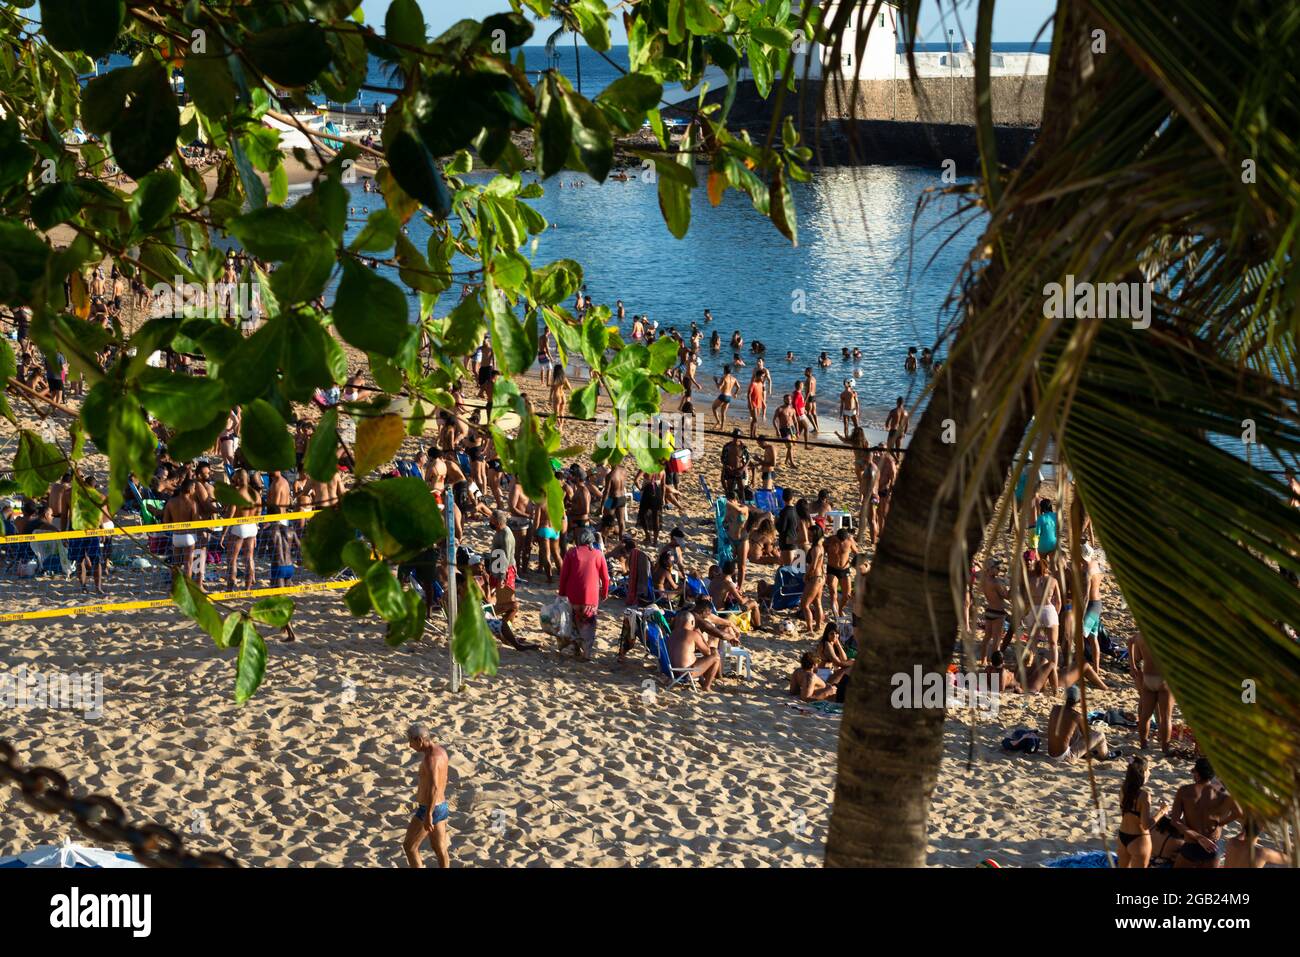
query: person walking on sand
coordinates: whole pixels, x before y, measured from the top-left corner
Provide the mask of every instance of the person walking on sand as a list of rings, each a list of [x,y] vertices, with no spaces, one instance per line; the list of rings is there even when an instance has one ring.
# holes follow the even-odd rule
[[[859,427],[859,401],[855,388],[851,379],[844,379],[844,388],[840,395],[839,402],[839,412],[842,420],[844,435],[850,435]]]
[[[1156,715],[1158,738],[1162,752],[1169,753],[1174,703],[1172,692],[1163,676],[1163,670],[1139,633],[1132,638],[1129,651],[1130,671],[1139,694],[1138,730],[1140,748],[1146,750],[1151,716]]]
[[[904,407],[904,400],[901,396],[896,398],[896,404],[887,417],[885,426],[888,431],[887,448],[891,451],[900,449],[903,437],[907,434],[911,417]]]
[[[781,405],[773,415],[773,424],[778,436],[784,444],[786,466],[793,467],[794,463],[793,451],[798,418],[790,394],[785,394]]]
[[[428,728],[420,723],[408,727],[407,736],[409,746],[421,754],[415,811],[403,840],[403,849],[410,867],[421,868],[425,866],[419,852],[419,846],[427,838],[440,868],[450,868],[449,843],[447,829],[449,808],[445,798],[449,761],[445,749],[434,742]]]
[[[725,416],[730,404],[739,391],[739,385],[731,370],[731,365],[723,365],[723,376],[714,378],[718,388],[718,394],[711,406],[711,410],[715,424],[720,428],[724,425]]]
[[[576,656],[582,660],[590,660],[594,649],[597,617],[600,603],[609,596],[610,579],[604,554],[594,548],[595,532],[588,526],[578,532],[578,544],[566,553],[562,562],[557,592],[568,599],[572,607],[577,638]],[[569,642],[565,641],[561,645],[562,651]]]
[[[750,416],[749,433],[751,438],[756,438],[758,433],[758,424],[765,418],[766,402],[766,396],[763,384],[759,376],[760,370],[756,369],[748,389],[747,402]]]

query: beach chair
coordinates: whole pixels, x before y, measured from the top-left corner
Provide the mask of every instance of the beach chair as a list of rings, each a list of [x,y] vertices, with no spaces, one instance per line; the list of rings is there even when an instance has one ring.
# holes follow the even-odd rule
[[[758,489],[754,493],[754,503],[757,508],[770,514],[775,515],[780,512],[783,507],[778,498],[779,490]]]
[[[694,690],[699,690],[694,674],[688,669],[677,669],[672,666],[667,643],[667,635],[656,622],[645,622],[646,647],[653,653],[658,665],[661,677],[666,683],[666,690],[671,690],[679,684],[685,682]]]
[[[715,562],[720,566],[729,561],[734,560],[734,551],[725,526],[727,502],[726,498],[720,497],[714,501],[713,506],[715,525],[715,548],[714,552]]]
[[[786,610],[798,608],[801,600],[804,586],[804,577],[791,566],[781,566],[776,570],[770,601],[770,609],[774,611]]]

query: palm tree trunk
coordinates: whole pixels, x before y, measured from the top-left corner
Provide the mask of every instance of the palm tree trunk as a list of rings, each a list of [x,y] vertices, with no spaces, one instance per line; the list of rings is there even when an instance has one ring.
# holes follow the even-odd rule
[[[838,747],[838,774],[825,860],[828,866],[921,866],[925,864],[928,812],[943,749],[944,709],[892,706],[893,675],[944,673],[958,637],[958,615],[953,603],[952,585],[948,562],[956,537],[961,489],[948,486],[958,446],[943,442],[945,419],[952,419],[960,437],[987,425],[971,421],[970,398],[978,376],[978,362],[996,361],[989,339],[999,325],[984,314],[980,323],[964,323],[910,444],[894,490],[888,520],[865,584],[865,613],[856,633],[861,651],[850,683]],[[1060,0],[1055,21],[1058,42],[1038,146],[1043,152],[1061,147],[1069,131],[1080,80],[1079,62],[1088,27],[1069,11],[1069,0]],[[1010,411],[979,494],[978,519],[967,524],[966,545],[971,555],[979,549],[985,527],[1032,413],[1027,396]],[[976,280],[966,309],[984,313],[1002,274],[995,257]],[[1039,213],[1032,204],[1000,227],[1001,240],[1013,249],[1016,234],[1032,230]]]

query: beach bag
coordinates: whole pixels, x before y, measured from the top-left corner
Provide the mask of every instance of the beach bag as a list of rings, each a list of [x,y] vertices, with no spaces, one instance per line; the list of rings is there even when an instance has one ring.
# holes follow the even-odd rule
[[[574,621],[572,608],[568,599],[563,596],[558,596],[552,601],[543,605],[540,611],[541,626],[544,632],[558,638],[568,638],[572,636],[574,628]]]
[[[735,613],[728,616],[731,623],[740,634],[746,634],[753,630],[751,614],[748,610],[740,613]]]

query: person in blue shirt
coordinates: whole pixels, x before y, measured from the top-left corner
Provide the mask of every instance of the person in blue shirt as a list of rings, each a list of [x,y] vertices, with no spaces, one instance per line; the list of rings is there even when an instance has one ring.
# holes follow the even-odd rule
[[[1046,498],[1039,501],[1039,509],[1040,513],[1035,528],[1038,538],[1037,550],[1040,555],[1046,558],[1051,558],[1057,549],[1058,541],[1058,525],[1053,503]]]

